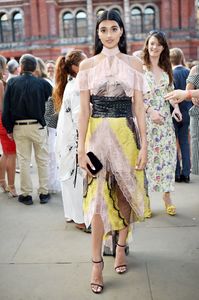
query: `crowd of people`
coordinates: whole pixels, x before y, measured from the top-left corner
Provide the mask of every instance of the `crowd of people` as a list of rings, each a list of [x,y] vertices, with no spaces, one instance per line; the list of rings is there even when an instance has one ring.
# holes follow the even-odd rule
[[[91,290],[95,293],[101,293],[104,286],[102,273],[104,264],[102,256],[103,239],[108,239],[113,232],[117,232],[114,268],[119,275],[128,271],[125,251],[127,242],[132,230],[133,223],[152,217],[151,201],[153,197],[153,192],[161,192],[166,213],[172,216],[176,215],[176,208],[171,197],[176,182],[190,183],[190,172],[199,176],[199,64],[189,71],[182,50],[178,48],[169,49],[167,38],[164,32],[157,30],[151,31],[148,35],[141,51],[128,56],[125,30],[121,17],[114,9],[102,13],[98,18],[95,31],[94,55],[88,58],[81,50],[75,49],[57,58],[56,62],[43,60],[30,54],[23,54],[18,63],[14,58],[8,62],[0,55],[0,137],[2,152],[0,159],[0,187],[2,192],[7,193],[12,197],[18,197],[18,201],[26,205],[33,205],[33,189],[30,172],[31,157],[33,149],[38,172],[38,193],[41,204],[46,204],[53,193],[61,192],[66,222],[74,222],[77,228],[92,233],[92,259]],[[15,182],[16,160],[20,169],[20,193],[16,190]]]

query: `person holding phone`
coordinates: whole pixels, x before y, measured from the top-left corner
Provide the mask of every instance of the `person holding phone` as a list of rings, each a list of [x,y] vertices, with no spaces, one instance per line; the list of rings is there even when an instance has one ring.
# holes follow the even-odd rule
[[[153,30],[155,31],[150,32],[147,38],[146,38],[143,50],[143,60],[145,72],[145,77],[148,84],[147,93],[145,93],[144,98],[146,114],[147,137],[148,145],[148,160],[146,168],[146,174],[148,182],[148,187],[149,193],[154,192],[163,192],[163,198],[167,214],[174,216],[176,213],[176,208],[172,203],[170,192],[174,190],[176,159],[176,141],[170,108],[170,103],[163,98],[169,91],[173,89],[173,80],[172,69],[170,61],[168,44],[164,32]],[[174,105],[173,115],[176,121],[181,121],[182,117],[177,103],[172,105]]]
[[[147,159],[147,151],[144,108],[143,101],[144,80],[142,72],[142,64],[136,56],[127,56],[126,38],[125,29],[120,16],[115,10],[106,10],[97,18],[95,44],[95,56],[82,61],[78,75],[80,90],[79,137],[78,152],[78,160],[80,167],[86,171],[84,207],[84,218],[87,226],[92,225],[92,259],[91,290],[95,293],[101,293],[103,289],[103,277],[102,240],[108,236],[112,231],[118,231],[119,235],[116,250],[114,269],[119,274],[125,273],[127,269],[125,250],[130,224],[144,218],[144,170]],[[103,167],[97,174],[92,175],[95,166],[88,157],[87,152],[92,152],[101,163]],[[141,142],[139,138],[138,133],[134,120],[134,113],[137,120]],[[93,106],[90,112],[90,101]]]

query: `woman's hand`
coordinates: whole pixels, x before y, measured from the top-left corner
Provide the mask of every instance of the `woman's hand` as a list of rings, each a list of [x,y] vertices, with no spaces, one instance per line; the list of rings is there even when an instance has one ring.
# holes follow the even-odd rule
[[[10,140],[14,140],[13,135],[13,133],[7,133],[7,135]]]
[[[172,117],[178,122],[181,122],[182,120],[182,115],[178,106],[176,106],[173,111],[172,113]]]
[[[195,106],[199,106],[199,98],[192,98],[192,101]]]
[[[186,99],[187,97],[187,91],[183,90],[175,90],[169,93],[164,97],[166,101],[167,100],[174,100],[174,103],[179,103]]]
[[[90,169],[95,169],[86,153],[84,152],[86,151],[78,151],[78,164],[80,167],[81,168],[85,170],[90,177],[96,177],[92,174],[91,174],[87,166],[88,165],[92,168]]]
[[[155,124],[162,125],[164,124],[164,117],[161,113],[156,110],[153,109],[153,108],[150,108],[149,112],[148,110],[148,113],[151,119]]]
[[[142,146],[140,150],[138,155],[137,162],[135,169],[137,170],[141,170],[145,169],[147,161],[147,146]]]

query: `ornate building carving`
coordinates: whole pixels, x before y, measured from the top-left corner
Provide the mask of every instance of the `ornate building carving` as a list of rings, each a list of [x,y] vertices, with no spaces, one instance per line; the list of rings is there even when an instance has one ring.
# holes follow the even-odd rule
[[[142,48],[145,37],[148,32],[155,29],[159,29],[166,32],[171,47],[180,47],[184,52],[187,59],[197,59],[199,56],[199,44],[197,26],[197,5],[195,0],[153,0],[149,1],[141,0],[118,0],[112,1],[84,0],[12,0],[6,1],[2,0],[0,3],[0,53],[8,57],[19,57],[24,53],[28,52],[46,59],[56,59],[58,55],[62,54],[73,48],[82,48],[88,55],[92,55],[94,39],[94,32],[97,15],[105,9],[114,8],[120,13],[124,21],[127,34],[129,53],[133,52]]]

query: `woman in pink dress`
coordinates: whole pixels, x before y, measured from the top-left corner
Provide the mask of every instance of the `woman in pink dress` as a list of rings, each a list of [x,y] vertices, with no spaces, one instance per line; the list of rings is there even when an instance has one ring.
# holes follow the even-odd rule
[[[145,117],[142,93],[143,93],[143,83],[142,64],[138,58],[127,55],[125,31],[120,15],[114,10],[102,12],[99,17],[96,27],[95,56],[84,60],[80,65],[80,70],[78,77],[80,88],[79,142],[78,147],[78,157],[79,165],[88,173],[85,182],[84,209],[85,224],[92,227],[92,257],[93,265],[91,277],[91,290],[95,293],[101,293],[103,289],[103,281],[102,272],[103,266],[102,253],[102,239],[107,237],[113,231],[118,231],[119,235],[117,243],[114,269],[119,274],[124,274],[127,270],[125,251],[127,236],[130,229],[130,224],[143,219],[144,209],[144,178],[143,169],[146,163],[146,144]],[[93,177],[89,170],[88,165],[93,169],[94,167],[87,155],[87,151],[92,151],[102,163],[103,169]],[[134,113],[137,119],[141,142],[139,138],[134,120]],[[90,101],[92,105],[92,112],[90,112]]]

